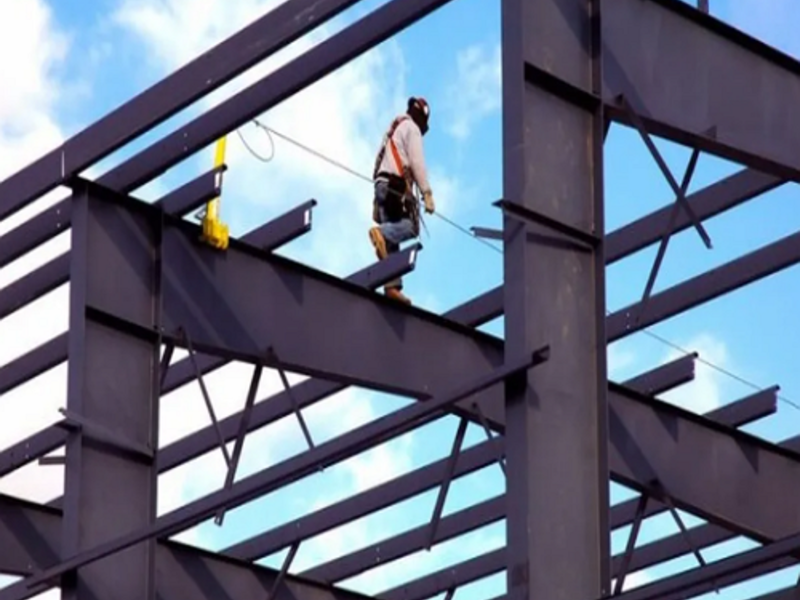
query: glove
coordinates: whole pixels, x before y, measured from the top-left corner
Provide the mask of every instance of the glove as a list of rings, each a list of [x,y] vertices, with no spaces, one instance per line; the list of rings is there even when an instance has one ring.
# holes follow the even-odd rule
[[[431,191],[428,191],[423,194],[423,198],[425,206],[425,212],[432,215],[435,211],[435,205],[433,197]]]

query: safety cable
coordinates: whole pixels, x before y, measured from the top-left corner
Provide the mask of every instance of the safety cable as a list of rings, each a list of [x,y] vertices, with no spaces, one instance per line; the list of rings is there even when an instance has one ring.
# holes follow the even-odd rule
[[[269,162],[275,155],[275,146],[272,134],[332,165],[337,167],[372,185],[373,179],[330,157],[262,123],[256,119],[253,119],[253,125],[263,130],[270,141],[272,151],[270,157],[265,159],[256,153],[246,141],[241,132],[237,130],[240,139],[247,150],[257,159],[263,162]],[[697,355],[694,359],[717,372],[757,391],[763,390],[764,388],[728,370],[714,364]],[[502,255],[502,249],[483,238],[476,235],[468,229],[447,217],[437,210],[434,215],[474,240],[481,243]],[[646,328],[641,328],[640,332],[687,356],[696,354]],[[794,401],[781,394],[777,394],[776,398],[800,412],[800,403]],[[611,314],[610,310],[606,312],[607,316]]]

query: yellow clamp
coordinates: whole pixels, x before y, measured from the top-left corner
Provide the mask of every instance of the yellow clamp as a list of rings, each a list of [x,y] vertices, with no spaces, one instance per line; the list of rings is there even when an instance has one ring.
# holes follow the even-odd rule
[[[228,248],[229,238],[229,229],[227,225],[222,222],[219,217],[219,210],[220,198],[217,197],[207,203],[205,213],[202,222],[202,231],[201,240],[206,243],[218,249],[224,250]],[[224,166],[227,136],[223,136],[217,143],[216,147],[214,167],[219,168]],[[221,170],[217,175],[219,178],[219,186],[221,190],[222,176]]]

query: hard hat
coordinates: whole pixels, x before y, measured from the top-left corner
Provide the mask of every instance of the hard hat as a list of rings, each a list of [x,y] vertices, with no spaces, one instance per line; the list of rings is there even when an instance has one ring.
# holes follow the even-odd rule
[[[428,125],[430,113],[430,107],[427,101],[421,97],[409,97],[408,102],[407,113],[418,126],[420,129],[423,135],[428,131]]]

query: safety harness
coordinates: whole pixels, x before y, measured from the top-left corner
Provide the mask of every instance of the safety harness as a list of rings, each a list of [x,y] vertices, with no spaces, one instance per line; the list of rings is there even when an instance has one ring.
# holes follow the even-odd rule
[[[377,155],[373,171],[373,181],[384,176],[388,181],[388,196],[385,208],[387,218],[390,222],[400,220],[405,217],[410,218],[416,236],[419,235],[420,216],[418,204],[415,197],[410,192],[412,186],[410,169],[403,162],[393,138],[395,132],[400,123],[410,118],[406,115],[401,115],[394,119],[385,137],[385,141]],[[397,169],[401,176],[379,170],[384,157],[387,145],[390,149]],[[374,221],[378,221],[378,211],[376,205],[373,212]]]

